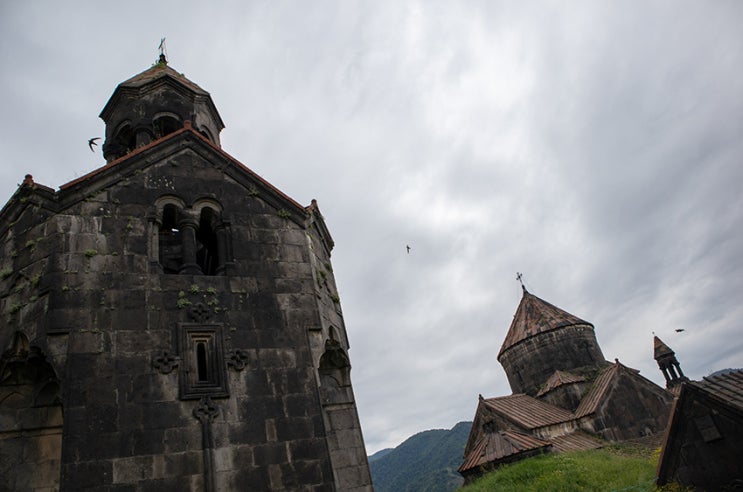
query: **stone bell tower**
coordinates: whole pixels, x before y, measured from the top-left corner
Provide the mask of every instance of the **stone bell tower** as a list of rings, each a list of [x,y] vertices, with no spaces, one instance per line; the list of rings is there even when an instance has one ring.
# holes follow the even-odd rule
[[[240,491],[245,490],[372,491],[371,481],[350,375],[349,343],[330,258],[333,241],[315,201],[303,207],[221,149],[219,135],[224,126],[209,94],[169,66],[163,55],[157,64],[120,84],[100,114],[106,124],[105,165],[55,190],[37,183],[29,175],[0,212],[0,316],[0,490],[131,490]]]
[[[672,391],[682,383],[689,380],[681,370],[680,364],[676,358],[673,350],[660,339],[654,335],[654,357],[666,381],[666,388]]]

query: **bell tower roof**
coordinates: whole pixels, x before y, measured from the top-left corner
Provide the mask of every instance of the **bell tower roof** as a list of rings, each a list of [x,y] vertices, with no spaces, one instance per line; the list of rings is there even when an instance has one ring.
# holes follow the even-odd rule
[[[109,101],[102,111],[100,116],[103,118],[116,93],[119,89],[128,88],[135,89],[140,88],[150,83],[166,77],[179,84],[181,84],[199,95],[209,96],[209,93],[177,71],[169,66],[164,56],[161,56],[160,61],[149,68],[134,76],[120,83]]]
[[[573,325],[593,325],[535,296],[522,287],[523,295],[505,339],[499,352],[499,356],[509,348],[522,341],[538,334],[547,332]]]
[[[674,351],[659,338],[656,336],[654,336],[654,359],[657,360],[664,356],[671,355],[671,356],[675,355]]]
[[[159,61],[146,70],[120,83],[116,88],[99,115],[106,125],[106,140],[103,146],[104,157],[109,162],[162,137],[182,127],[186,121],[191,121],[192,127],[217,146],[220,146],[219,136],[224,124],[209,93],[170,66],[162,53]]]
[[[666,381],[666,385],[667,389],[674,391],[674,388],[678,388],[680,384],[688,380],[681,369],[680,364],[677,359],[673,350],[655,335],[654,338],[654,357]]]

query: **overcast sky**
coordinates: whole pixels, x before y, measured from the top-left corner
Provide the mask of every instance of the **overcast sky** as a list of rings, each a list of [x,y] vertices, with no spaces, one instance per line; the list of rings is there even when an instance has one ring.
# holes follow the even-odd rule
[[[99,114],[118,83],[152,66],[161,36],[165,38],[170,65],[210,93],[227,127],[222,133],[222,148],[303,205],[316,198],[336,243],[333,264],[351,345],[352,377],[367,449],[371,453],[429,428],[447,428],[474,417],[478,393],[488,397],[511,394],[497,354],[522,294],[515,273],[521,271],[530,292],[594,324],[603,352],[662,384],[663,378],[652,357],[652,331],[673,348],[685,373],[696,380],[719,368],[743,366],[743,2],[737,1],[387,1],[178,1],[76,2],[0,1],[0,201],[5,203],[28,172],[40,183],[55,188],[104,164],[101,155],[88,150],[87,139],[104,133]]]

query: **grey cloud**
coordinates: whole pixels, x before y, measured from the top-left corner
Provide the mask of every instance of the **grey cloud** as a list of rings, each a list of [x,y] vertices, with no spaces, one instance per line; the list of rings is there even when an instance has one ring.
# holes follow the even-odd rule
[[[531,292],[595,324],[606,358],[618,357],[658,383],[663,379],[651,358],[653,330],[675,349],[685,371],[694,379],[723,366],[742,366],[743,343],[737,343],[743,286],[743,199],[740,195],[743,43],[739,31],[743,8],[736,2],[563,3],[557,2],[356,2],[298,4],[234,2],[211,8],[196,2],[146,4],[131,3],[113,17],[93,3],[3,5],[0,20],[1,101],[7,115],[2,122],[0,192],[9,198],[26,172],[55,187],[104,163],[87,149],[86,140],[103,132],[97,116],[117,83],[154,63],[159,37],[166,36],[171,65],[211,93],[227,126],[221,139],[225,150],[303,204],[316,197],[336,241],[333,262],[350,339],[355,391],[369,452],[393,445],[421,429],[449,426],[473,416],[478,392],[491,397],[511,392],[495,357],[520,298],[515,272],[522,271]]]

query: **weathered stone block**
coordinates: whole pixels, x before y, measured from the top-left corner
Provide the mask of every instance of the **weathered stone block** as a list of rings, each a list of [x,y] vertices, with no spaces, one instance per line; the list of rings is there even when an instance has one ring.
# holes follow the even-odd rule
[[[135,456],[133,457],[112,459],[113,471],[113,483],[135,483],[145,480],[149,480],[153,478],[153,468],[154,456]]]

